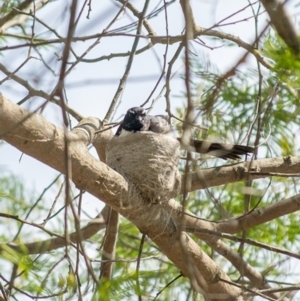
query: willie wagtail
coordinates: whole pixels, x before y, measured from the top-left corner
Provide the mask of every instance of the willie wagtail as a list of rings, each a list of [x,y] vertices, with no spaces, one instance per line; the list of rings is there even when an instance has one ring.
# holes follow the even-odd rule
[[[162,115],[158,115],[154,116],[148,115],[146,109],[139,107],[134,107],[128,110],[115,135],[116,136],[122,137],[134,132],[143,131],[150,131],[156,133],[164,134],[168,134],[168,135],[173,133],[172,128],[169,122],[168,116]],[[229,144],[212,142],[208,141],[196,140],[191,139],[189,145],[187,146],[182,145],[182,149],[191,150],[195,152],[203,154],[207,154],[213,156],[224,159],[231,159],[235,160],[240,159],[240,155],[247,155],[254,152],[254,148],[249,146]],[[181,138],[177,138],[178,141],[182,143]]]

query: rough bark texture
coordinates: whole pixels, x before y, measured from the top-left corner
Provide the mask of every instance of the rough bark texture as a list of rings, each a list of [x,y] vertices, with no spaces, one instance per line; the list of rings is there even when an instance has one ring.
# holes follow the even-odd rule
[[[9,101],[0,97],[0,137],[23,152],[50,166],[59,171],[64,173],[65,144],[64,133],[66,133],[69,145],[69,157],[71,162],[72,180],[78,188],[83,189],[100,199],[134,223],[143,233],[147,234],[178,268],[205,296],[212,300],[236,300],[241,299],[241,290],[237,288],[219,280],[220,278],[230,281],[228,277],[199,247],[185,232],[178,232],[176,225],[165,208],[165,204],[142,204],[140,200],[130,199],[131,204],[141,204],[134,207],[130,206],[130,210],[121,206],[124,201],[128,202],[128,196],[133,194],[128,192],[128,184],[122,176],[103,163],[92,157],[86,149],[87,134],[68,133],[48,122],[40,115],[32,114]]]
[[[236,300],[241,298],[241,290],[223,281],[230,281],[227,276],[199,247],[183,230],[189,231],[212,247],[216,251],[226,258],[258,288],[264,288],[268,287],[262,275],[245,262],[240,255],[223,242],[220,238],[227,236],[221,233],[236,233],[298,210],[300,205],[299,195],[255,210],[245,215],[234,219],[216,223],[201,220],[183,208],[174,200],[156,203],[145,202],[134,193],[135,188],[120,175],[105,164],[93,158],[87,150],[86,146],[93,141],[101,157],[105,159],[105,147],[113,133],[105,132],[95,136],[94,132],[102,125],[97,118],[86,118],[70,132],[63,131],[45,120],[42,116],[30,113],[2,97],[0,97],[0,137],[22,151],[59,171],[64,173],[65,143],[65,134],[68,139],[69,156],[72,169],[71,178],[78,187],[86,190],[107,204],[102,213],[95,221],[82,229],[79,237],[77,232],[70,234],[70,241],[61,236],[48,240],[26,244],[30,253],[46,252],[78,241],[78,237],[86,239],[104,227],[109,227],[109,206],[135,224],[141,232],[149,236],[168,257],[190,280],[194,288],[202,292],[206,298],[224,300]],[[188,175],[192,182],[191,190],[209,185],[225,184],[234,181],[252,178],[261,178],[272,175],[290,175],[299,171],[300,161],[298,157],[287,157],[260,160],[205,170]],[[116,228],[110,234],[116,237]],[[9,245],[17,250],[19,245]],[[288,250],[282,250],[285,255]],[[124,202],[130,206],[123,206]],[[112,250],[111,243],[108,249]],[[111,274],[109,270],[107,275]]]
[[[144,202],[156,203],[165,202],[172,198],[178,196],[180,189],[180,174],[178,168],[180,153],[180,145],[178,141],[168,136],[150,132],[140,132],[133,135],[122,137],[115,137],[108,143],[107,154],[107,164],[122,175],[133,186],[132,191],[138,192]]]

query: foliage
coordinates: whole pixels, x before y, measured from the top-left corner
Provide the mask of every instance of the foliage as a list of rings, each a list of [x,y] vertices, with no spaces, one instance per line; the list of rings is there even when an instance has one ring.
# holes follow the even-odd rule
[[[220,87],[216,87],[216,82],[223,78],[222,74],[212,62],[207,63],[207,59],[204,54],[198,53],[193,57],[192,70],[193,104],[195,108],[195,112],[197,127],[193,127],[193,134],[195,138],[241,144],[246,143],[253,146],[258,139],[259,147],[258,157],[288,156],[295,155],[300,149],[296,139],[296,133],[299,129],[300,119],[298,98],[292,93],[293,88],[297,86],[299,68],[297,68],[297,58],[291,51],[287,51],[287,46],[276,36],[272,36],[265,40],[264,45],[269,45],[271,39],[274,44],[268,53],[276,64],[272,72],[263,69],[263,80],[261,80],[258,72],[253,69],[246,72],[235,70],[234,77],[225,80]],[[293,195],[299,185],[299,181],[275,177],[268,180],[258,180],[251,183],[251,194],[245,194],[245,189],[250,184],[241,182],[200,190],[189,194],[188,205],[189,210],[205,220],[218,221],[242,215],[245,209],[244,205],[249,199],[250,203],[250,211],[276,202]],[[269,245],[275,245],[294,250],[299,249],[297,227],[298,214],[294,213],[261,225],[247,231],[247,238],[262,241]],[[272,258],[275,262],[271,269],[266,267],[267,258],[271,255],[248,244],[247,249],[243,251],[243,258],[254,267],[262,271],[267,270],[264,274],[269,280],[285,273],[284,268],[281,264],[285,257],[278,254]],[[195,156],[194,161],[190,165],[190,170],[196,170],[218,165],[221,160],[214,160],[202,161],[201,157]],[[176,110],[179,118],[184,119],[185,106]],[[239,277],[236,271],[232,274],[232,266],[226,266],[226,273]],[[228,243],[234,248],[238,249],[243,245],[235,242]],[[219,254],[213,253],[213,258],[222,263]],[[211,248],[203,246],[204,250],[209,253]],[[217,96],[213,99],[211,98],[217,89]],[[183,173],[185,164],[183,160],[181,167]],[[284,70],[289,70],[289,76]],[[181,131],[180,125],[176,128]],[[278,48],[279,44],[283,49]]]
[[[74,243],[46,252],[35,253],[29,251],[28,243],[41,242],[56,238],[63,238],[76,230],[78,220],[81,228],[97,215],[98,210],[90,210],[92,206],[88,194],[73,187],[68,200],[65,195],[65,183],[59,174],[45,187],[35,187],[28,180],[8,171],[4,171],[0,163],[0,227],[1,231],[0,262],[2,268],[0,278],[0,300],[2,292],[12,293],[11,298],[19,298],[59,300],[130,300],[135,298],[151,300],[205,300],[196,290],[195,283],[190,282],[147,236],[141,249],[142,235],[137,227],[124,218],[120,221],[112,279],[101,279],[98,283],[103,257],[103,246],[106,236],[104,229],[81,243]],[[88,114],[98,115],[101,107],[101,114],[109,104],[116,110],[122,103],[120,96],[127,89],[120,84],[116,93],[107,99],[117,98],[115,102],[107,103],[103,86],[97,82],[98,91],[92,90],[89,75],[103,75],[107,83],[112,82],[108,76],[112,69],[121,84],[119,70],[131,67],[129,55],[135,53],[134,62],[137,67],[132,73],[142,70],[136,77],[150,76],[143,68],[148,58],[142,55],[152,47],[160,68],[161,76],[156,76],[153,91],[143,91],[143,98],[148,93],[151,100],[160,87],[163,92],[168,80],[165,76],[171,64],[177,41],[168,40],[179,35],[171,33],[178,20],[165,9],[173,9],[177,1],[161,2],[153,6],[150,13],[143,19],[140,13],[134,15],[137,19],[124,21],[128,14],[135,11],[129,6],[118,15],[111,16],[111,10],[105,11],[112,20],[100,34],[98,24],[104,17],[96,18],[98,32],[90,34],[91,27],[87,26],[76,27],[86,10],[86,19],[90,19],[92,1],[78,1],[73,36],[69,45],[65,36],[66,23],[54,22],[56,15],[44,16],[56,1],[35,1],[37,12],[25,8],[15,16],[24,16],[24,20],[0,32],[0,47],[14,57],[0,64],[0,70],[5,74],[3,81],[8,92],[15,92],[20,98],[19,105],[23,104],[57,123],[60,122],[61,111],[48,111],[50,101],[59,96],[68,114],[75,103],[69,96],[71,83],[78,88],[81,84],[85,94],[77,96],[89,110]],[[188,74],[195,120],[192,130],[194,138],[260,146],[253,159],[283,156],[296,156],[300,149],[296,133],[299,133],[300,111],[298,92],[300,76],[300,59],[272,29],[259,40],[262,49],[246,50],[257,59],[254,64],[244,61],[226,73],[209,59],[207,45],[224,40],[222,45],[226,50],[244,46],[239,40],[219,29],[226,19],[206,31],[212,35],[199,43],[200,34],[189,45],[189,75],[184,55],[179,56],[176,67],[183,63],[186,69],[182,72],[180,82],[185,83]],[[184,201],[182,196],[176,199],[201,220],[218,223],[228,219],[246,216],[256,209],[262,209],[297,194],[299,190],[299,180],[294,177],[282,177],[278,175],[250,181],[232,183],[191,192]],[[241,241],[221,239],[269,283],[292,284],[296,282],[297,271],[287,268],[296,259],[276,251],[269,250],[266,246],[282,248],[295,253],[299,251],[299,213],[293,212],[234,235]],[[193,238],[205,253],[211,257],[233,281],[253,289],[253,283],[229,261],[194,235]],[[205,160],[200,156],[195,154],[189,162],[185,152],[179,166],[182,173],[188,168],[191,172],[226,164],[220,159]],[[158,36],[137,48],[121,39],[141,37],[147,41],[154,33],[137,33],[138,24],[142,20],[141,24],[149,31],[146,21],[160,24]],[[182,125],[187,107],[187,93],[186,89],[177,97],[182,103],[175,111],[177,132],[182,135]],[[15,10],[24,1],[0,1],[0,14],[2,18]],[[77,1],[66,1],[60,9],[61,16],[69,18],[70,8]],[[257,54],[262,55],[273,67],[268,69],[259,60]],[[101,48],[104,43],[117,46],[117,52]],[[126,57],[116,68],[105,64]],[[80,78],[80,85],[71,77],[78,67]],[[97,105],[97,112],[88,108],[90,99]],[[65,58],[63,52],[67,44],[70,49],[70,57]],[[94,65],[96,69],[81,69],[83,65]],[[259,242],[260,246],[243,241],[243,239]],[[137,81],[133,88],[135,96],[139,87]],[[64,204],[68,201],[72,204],[74,211]],[[233,22],[234,27],[248,18]],[[65,84],[59,76],[64,70]],[[167,33],[171,35],[167,39],[159,40]],[[258,23],[259,14],[252,16]],[[118,1],[117,6],[119,10],[123,1]],[[175,72],[170,84],[176,81]],[[130,74],[124,73],[125,82]],[[90,42],[88,48],[80,48]],[[243,11],[238,9],[232,16]],[[216,36],[212,30],[219,30]]]

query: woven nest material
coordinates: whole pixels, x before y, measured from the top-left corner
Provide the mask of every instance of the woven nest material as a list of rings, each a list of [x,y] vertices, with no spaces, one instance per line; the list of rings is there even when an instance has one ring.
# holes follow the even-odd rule
[[[160,134],[149,132],[139,132],[123,137],[116,137],[112,138],[107,147],[107,164],[123,176],[129,183],[131,191],[138,194],[140,198],[148,203],[152,203],[163,202],[175,197],[179,194],[180,188],[180,174],[178,168],[178,164],[180,153],[180,144],[176,139]]]

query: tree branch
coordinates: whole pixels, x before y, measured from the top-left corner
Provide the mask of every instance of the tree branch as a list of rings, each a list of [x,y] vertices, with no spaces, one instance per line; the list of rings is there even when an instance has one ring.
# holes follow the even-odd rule
[[[191,183],[191,187],[190,191],[193,191],[240,181],[259,179],[281,174],[281,176],[300,176],[299,169],[300,171],[300,157],[296,157],[286,156],[288,157],[270,158],[250,161],[217,167],[199,170],[198,170],[187,175]]]
[[[166,210],[164,203],[160,204],[142,203],[137,194],[133,194],[129,189],[129,185],[123,177],[103,163],[98,161],[90,155],[86,147],[90,139],[86,132],[78,128],[75,132],[67,133],[69,144],[69,155],[72,172],[72,180],[77,187],[87,191],[113,208],[137,226],[141,232],[147,235],[159,248],[203,294],[212,300],[241,300],[241,290],[218,279],[220,278],[230,281],[229,277],[218,267],[210,257],[202,251],[196,243],[184,232],[178,233],[175,225]],[[0,137],[23,152],[65,174],[64,149],[64,131],[47,122],[41,115],[32,114],[0,96]],[[91,129],[99,127],[99,120],[95,119]],[[122,207],[122,202],[129,203],[129,207]],[[21,122],[28,115],[25,121]]]
[[[109,213],[109,207],[106,205],[98,216],[92,220],[84,227],[80,231],[80,235],[78,235],[77,231],[69,234],[69,238],[68,242],[65,238],[59,237],[48,239],[42,241],[38,241],[20,244],[14,243],[0,244],[0,251],[7,246],[18,252],[24,252],[24,247],[29,254],[39,254],[52,251],[66,246],[71,243],[75,243],[79,242],[79,236],[83,241],[88,239],[100,231],[100,230],[105,229]]]
[[[293,24],[289,15],[284,6],[285,1],[273,0],[261,0],[261,1],[267,12],[270,18],[272,24],[275,28],[279,35],[290,48],[297,54],[300,50],[300,44],[299,40],[298,35]]]
[[[102,277],[104,282],[108,279],[111,279],[113,272],[113,262],[115,258],[116,254],[116,245],[118,236],[119,224],[119,213],[115,210],[109,207],[109,215],[106,221],[106,231],[103,244],[102,259],[100,270],[100,280]],[[99,158],[102,162],[106,163],[106,148],[109,141],[113,137],[113,133],[110,129],[105,131],[101,132],[101,134],[97,136],[93,143],[93,147],[94,146],[98,154]]]
[[[7,22],[12,19],[19,14],[18,10],[22,10],[29,6],[35,0],[25,0],[25,1],[20,3],[19,6],[16,7],[10,11],[10,12],[0,19],[0,27],[1,27]]]

